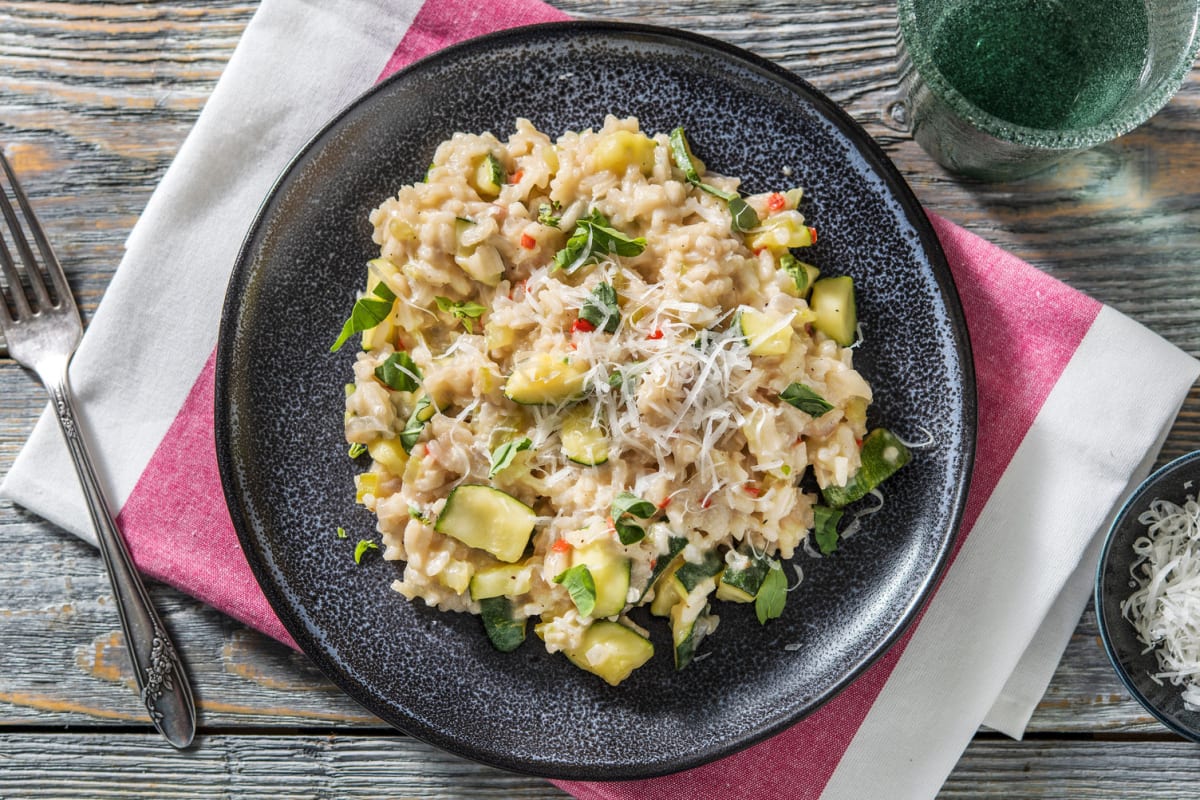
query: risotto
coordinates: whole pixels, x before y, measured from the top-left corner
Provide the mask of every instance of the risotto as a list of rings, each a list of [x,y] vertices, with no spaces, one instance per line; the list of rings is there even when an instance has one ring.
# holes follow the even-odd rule
[[[719,623],[713,600],[753,604],[761,624],[781,615],[791,581],[781,563],[803,548],[828,554],[836,547],[844,507],[871,492],[910,457],[907,448],[887,430],[865,427],[873,390],[854,368],[851,348],[858,334],[851,278],[825,275],[795,255],[818,238],[801,213],[799,188],[742,197],[736,179],[707,173],[680,129],[648,136],[634,119],[608,118],[600,129],[565,133],[555,141],[520,118],[510,139],[458,133],[438,147],[424,182],[403,187],[369,215],[381,254],[369,263],[366,286],[333,349],[360,332],[363,340],[346,397],[345,432],[353,456],[370,456],[370,469],[357,477],[357,499],[377,516],[384,558],[405,562],[395,591],[439,609],[478,614],[494,647],[507,652],[523,644],[529,622],[546,649],[615,685],[655,655],[646,624],[666,617],[676,668],[683,669]]]

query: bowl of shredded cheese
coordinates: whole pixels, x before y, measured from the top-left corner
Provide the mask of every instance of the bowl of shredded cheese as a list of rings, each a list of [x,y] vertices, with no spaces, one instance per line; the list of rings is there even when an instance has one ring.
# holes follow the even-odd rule
[[[1116,517],[1101,553],[1094,598],[1103,645],[1118,675],[1132,696],[1167,727],[1189,740],[1200,741],[1200,499],[1200,450],[1183,456],[1158,469],[1135,490]]]

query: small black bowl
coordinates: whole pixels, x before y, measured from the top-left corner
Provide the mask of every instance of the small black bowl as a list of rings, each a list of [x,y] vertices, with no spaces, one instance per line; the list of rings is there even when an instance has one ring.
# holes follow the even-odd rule
[[[1095,589],[1095,604],[1101,638],[1109,658],[1120,679],[1132,696],[1163,724],[1186,739],[1200,742],[1200,711],[1186,710],[1181,694],[1182,688],[1164,680],[1161,685],[1150,677],[1159,670],[1154,652],[1146,652],[1131,622],[1123,617],[1120,604],[1137,588],[1129,570],[1135,558],[1133,542],[1147,531],[1137,518],[1148,509],[1153,501],[1160,499],[1182,505],[1189,495],[1200,493],[1200,450],[1183,456],[1163,466],[1147,478],[1128,499],[1114,520],[1100,557]]]

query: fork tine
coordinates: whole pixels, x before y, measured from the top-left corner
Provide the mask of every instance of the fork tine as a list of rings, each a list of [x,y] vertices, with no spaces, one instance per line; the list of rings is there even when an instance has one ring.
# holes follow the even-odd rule
[[[11,291],[13,302],[16,308],[16,313],[19,318],[28,317],[32,313],[13,260],[2,236],[0,236],[0,268]],[[7,322],[9,318],[7,305],[0,301],[0,307],[4,308]],[[0,197],[6,206],[8,201],[0,191]]]
[[[0,199],[4,199],[0,209],[9,226],[12,239],[26,269],[29,282],[34,291],[39,309],[44,310],[52,307],[43,276],[43,270],[38,268],[38,263],[13,207],[5,192],[0,191]],[[27,225],[34,235],[46,263],[45,269],[52,275],[62,272],[53,253],[7,159],[0,153],[0,162],[10,187],[20,206]],[[57,280],[55,282],[56,293],[62,296]],[[15,287],[21,288],[18,282]],[[49,259],[45,258],[49,252]]]

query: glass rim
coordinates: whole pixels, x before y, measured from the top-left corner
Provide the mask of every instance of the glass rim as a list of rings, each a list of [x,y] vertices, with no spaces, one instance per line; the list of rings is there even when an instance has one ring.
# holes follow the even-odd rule
[[[1034,148],[1050,150],[1072,150],[1087,149],[1120,136],[1139,126],[1164,107],[1179,89],[1191,68],[1200,49],[1200,1],[1194,5],[1186,46],[1169,72],[1162,77],[1142,101],[1110,120],[1078,129],[1054,130],[1029,127],[1007,121],[984,110],[969,100],[956,89],[935,65],[927,47],[927,42],[916,20],[915,0],[898,0],[898,32],[913,69],[917,72],[935,94],[971,125],[996,138]]]

